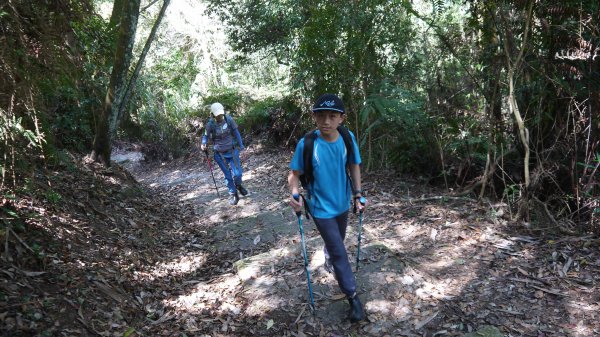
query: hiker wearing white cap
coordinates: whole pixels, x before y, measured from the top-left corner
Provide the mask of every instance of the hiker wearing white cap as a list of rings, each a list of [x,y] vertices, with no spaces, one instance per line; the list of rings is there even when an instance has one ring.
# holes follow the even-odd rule
[[[202,139],[201,150],[206,151],[209,140],[212,141],[214,152],[214,158],[224,174],[230,197],[229,200],[230,205],[236,205],[239,200],[238,191],[241,195],[245,196],[249,193],[242,184],[242,176],[243,172],[239,155],[245,148],[236,123],[230,115],[226,114],[223,105],[217,102],[210,105],[211,114],[215,118],[210,118],[206,126]]]

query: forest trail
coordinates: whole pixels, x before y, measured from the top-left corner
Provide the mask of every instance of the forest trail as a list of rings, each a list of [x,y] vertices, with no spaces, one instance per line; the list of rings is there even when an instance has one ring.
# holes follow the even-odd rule
[[[165,163],[126,162],[127,172],[117,166],[107,170],[93,163],[74,161],[70,176],[48,171],[54,193],[61,196],[61,205],[30,200],[12,205],[15,211],[44,213],[43,219],[10,237],[12,262],[2,262],[0,314],[4,336],[417,336],[600,336],[599,305],[600,255],[597,248],[600,240],[589,237],[534,237],[523,224],[511,222],[509,209],[504,204],[478,203],[467,198],[450,198],[445,191],[427,186],[421,179],[412,180],[386,172],[365,174],[363,186],[371,202],[364,216],[360,269],[356,274],[361,298],[369,319],[356,325],[346,321],[347,305],[332,275],[323,269],[323,244],[312,221],[304,221],[316,309],[314,317],[309,312],[306,280],[296,217],[289,207],[286,180],[291,151],[251,145],[243,154],[244,180],[250,194],[233,207],[228,205],[220,171],[214,170],[221,197],[217,196],[203,153]],[[357,216],[351,215],[346,245],[354,268],[357,248]],[[39,242],[44,249],[33,258],[34,247],[19,245],[17,237],[24,242]],[[42,237],[52,237],[52,242],[42,242]]]
[[[597,252],[584,258],[571,250],[581,242],[565,243],[565,250],[557,250],[560,245],[544,249],[543,242],[530,236],[514,233],[508,221],[508,210],[502,205],[479,205],[473,201],[444,199],[410,203],[410,196],[445,195],[441,190],[420,188],[421,184],[387,176],[366,175],[364,184],[370,192],[370,205],[363,222],[361,268],[356,274],[360,294],[368,314],[367,322],[351,325],[346,319],[347,304],[333,276],[324,270],[323,243],[312,221],[304,221],[316,310],[315,316],[310,315],[297,220],[288,204],[289,195],[286,180],[291,151],[263,151],[252,149],[244,153],[244,182],[251,193],[235,207],[228,206],[220,170],[214,169],[221,196],[217,197],[205,160],[192,161],[187,167],[180,165],[133,171],[140,182],[169,193],[172,200],[186,201],[193,205],[195,217],[192,227],[186,226],[187,238],[178,250],[171,251],[172,263],[182,266],[190,261],[179,285],[184,291],[181,296],[169,298],[168,304],[179,312],[173,312],[177,326],[190,332],[202,331],[212,336],[225,335],[323,336],[372,335],[414,336],[459,335],[482,328],[501,335],[559,335],[588,336],[600,332],[594,320],[599,298],[589,298],[596,288],[584,285],[564,288],[578,280],[564,278],[582,266],[573,266],[573,261],[593,260],[599,263]],[[354,269],[357,247],[357,216],[351,215],[346,243]],[[548,258],[553,258],[552,265],[536,265],[538,259],[549,263]],[[207,330],[207,321],[216,326]]]

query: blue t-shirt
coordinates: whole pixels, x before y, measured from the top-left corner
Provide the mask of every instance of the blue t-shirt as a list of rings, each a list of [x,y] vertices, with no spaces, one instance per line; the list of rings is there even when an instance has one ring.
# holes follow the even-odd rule
[[[352,190],[346,171],[347,150],[342,136],[340,134],[338,138],[335,142],[328,142],[319,136],[315,139],[312,162],[314,180],[311,182],[309,187],[312,198],[308,202],[309,208],[313,216],[317,218],[333,218],[349,210]],[[304,137],[297,145],[294,155],[290,163],[290,170],[304,172],[304,160],[303,156],[304,144]],[[361,164],[361,159],[358,146],[354,134],[350,132],[352,140],[354,152],[354,164]],[[317,129],[317,135],[321,135]]]

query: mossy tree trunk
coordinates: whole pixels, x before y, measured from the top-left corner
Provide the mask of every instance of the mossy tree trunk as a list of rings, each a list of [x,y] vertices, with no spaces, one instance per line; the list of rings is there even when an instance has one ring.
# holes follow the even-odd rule
[[[140,0],[129,0],[126,5],[120,23],[118,39],[111,76],[104,102],[103,107],[96,119],[97,123],[91,158],[108,166],[110,166],[111,141],[116,133],[118,123],[119,109],[125,93],[126,88],[127,76],[132,57],[132,51],[135,39],[140,6]]]

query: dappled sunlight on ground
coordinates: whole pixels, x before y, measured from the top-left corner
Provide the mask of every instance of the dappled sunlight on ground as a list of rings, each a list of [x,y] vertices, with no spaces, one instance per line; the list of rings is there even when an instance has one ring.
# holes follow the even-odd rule
[[[542,324],[525,310],[531,302],[540,311],[546,303],[556,305],[556,315],[568,315],[564,307],[573,309],[572,315],[597,308],[587,301],[579,302],[570,298],[564,302],[548,297],[553,290],[543,283],[531,290],[514,275],[515,268],[498,268],[501,264],[540,258],[526,237],[507,235],[497,218],[490,219],[490,210],[471,201],[408,202],[401,196],[386,192],[373,192],[363,220],[360,268],[356,273],[358,292],[369,318],[360,325],[352,325],[345,319],[348,305],[334,278],[324,267],[323,243],[312,221],[303,217],[303,222],[316,315],[308,315],[309,295],[297,219],[289,207],[287,183],[287,161],[270,154],[258,154],[251,152],[245,160],[244,182],[250,193],[234,207],[228,205],[225,198],[217,198],[210,174],[204,166],[193,176],[191,166],[166,179],[153,177],[177,199],[195,204],[195,238],[182,241],[182,257],[186,249],[199,250],[192,258],[174,258],[154,267],[155,278],[170,277],[178,291],[165,297],[162,303],[164,312],[176,312],[173,317],[162,315],[164,319],[175,320],[189,332],[212,333],[205,327],[217,325],[221,334],[235,335],[242,330],[249,335],[338,335],[383,336],[460,335],[464,332],[473,331],[483,322],[497,326],[506,331],[533,331]],[[346,242],[351,266],[356,270],[358,216],[350,214]],[[400,181],[397,187],[387,180],[379,189],[407,191],[417,195],[432,193]],[[594,330],[585,318],[569,322],[572,336],[581,336]],[[220,190],[224,192],[220,171],[216,176]],[[557,328],[546,322],[545,330]],[[178,171],[168,167],[170,173]]]
[[[154,266],[153,270],[150,270],[146,275],[146,279],[150,281],[168,276],[186,275],[201,267],[206,261],[206,253],[189,253],[184,256],[180,256],[178,261],[176,260],[161,262]]]

